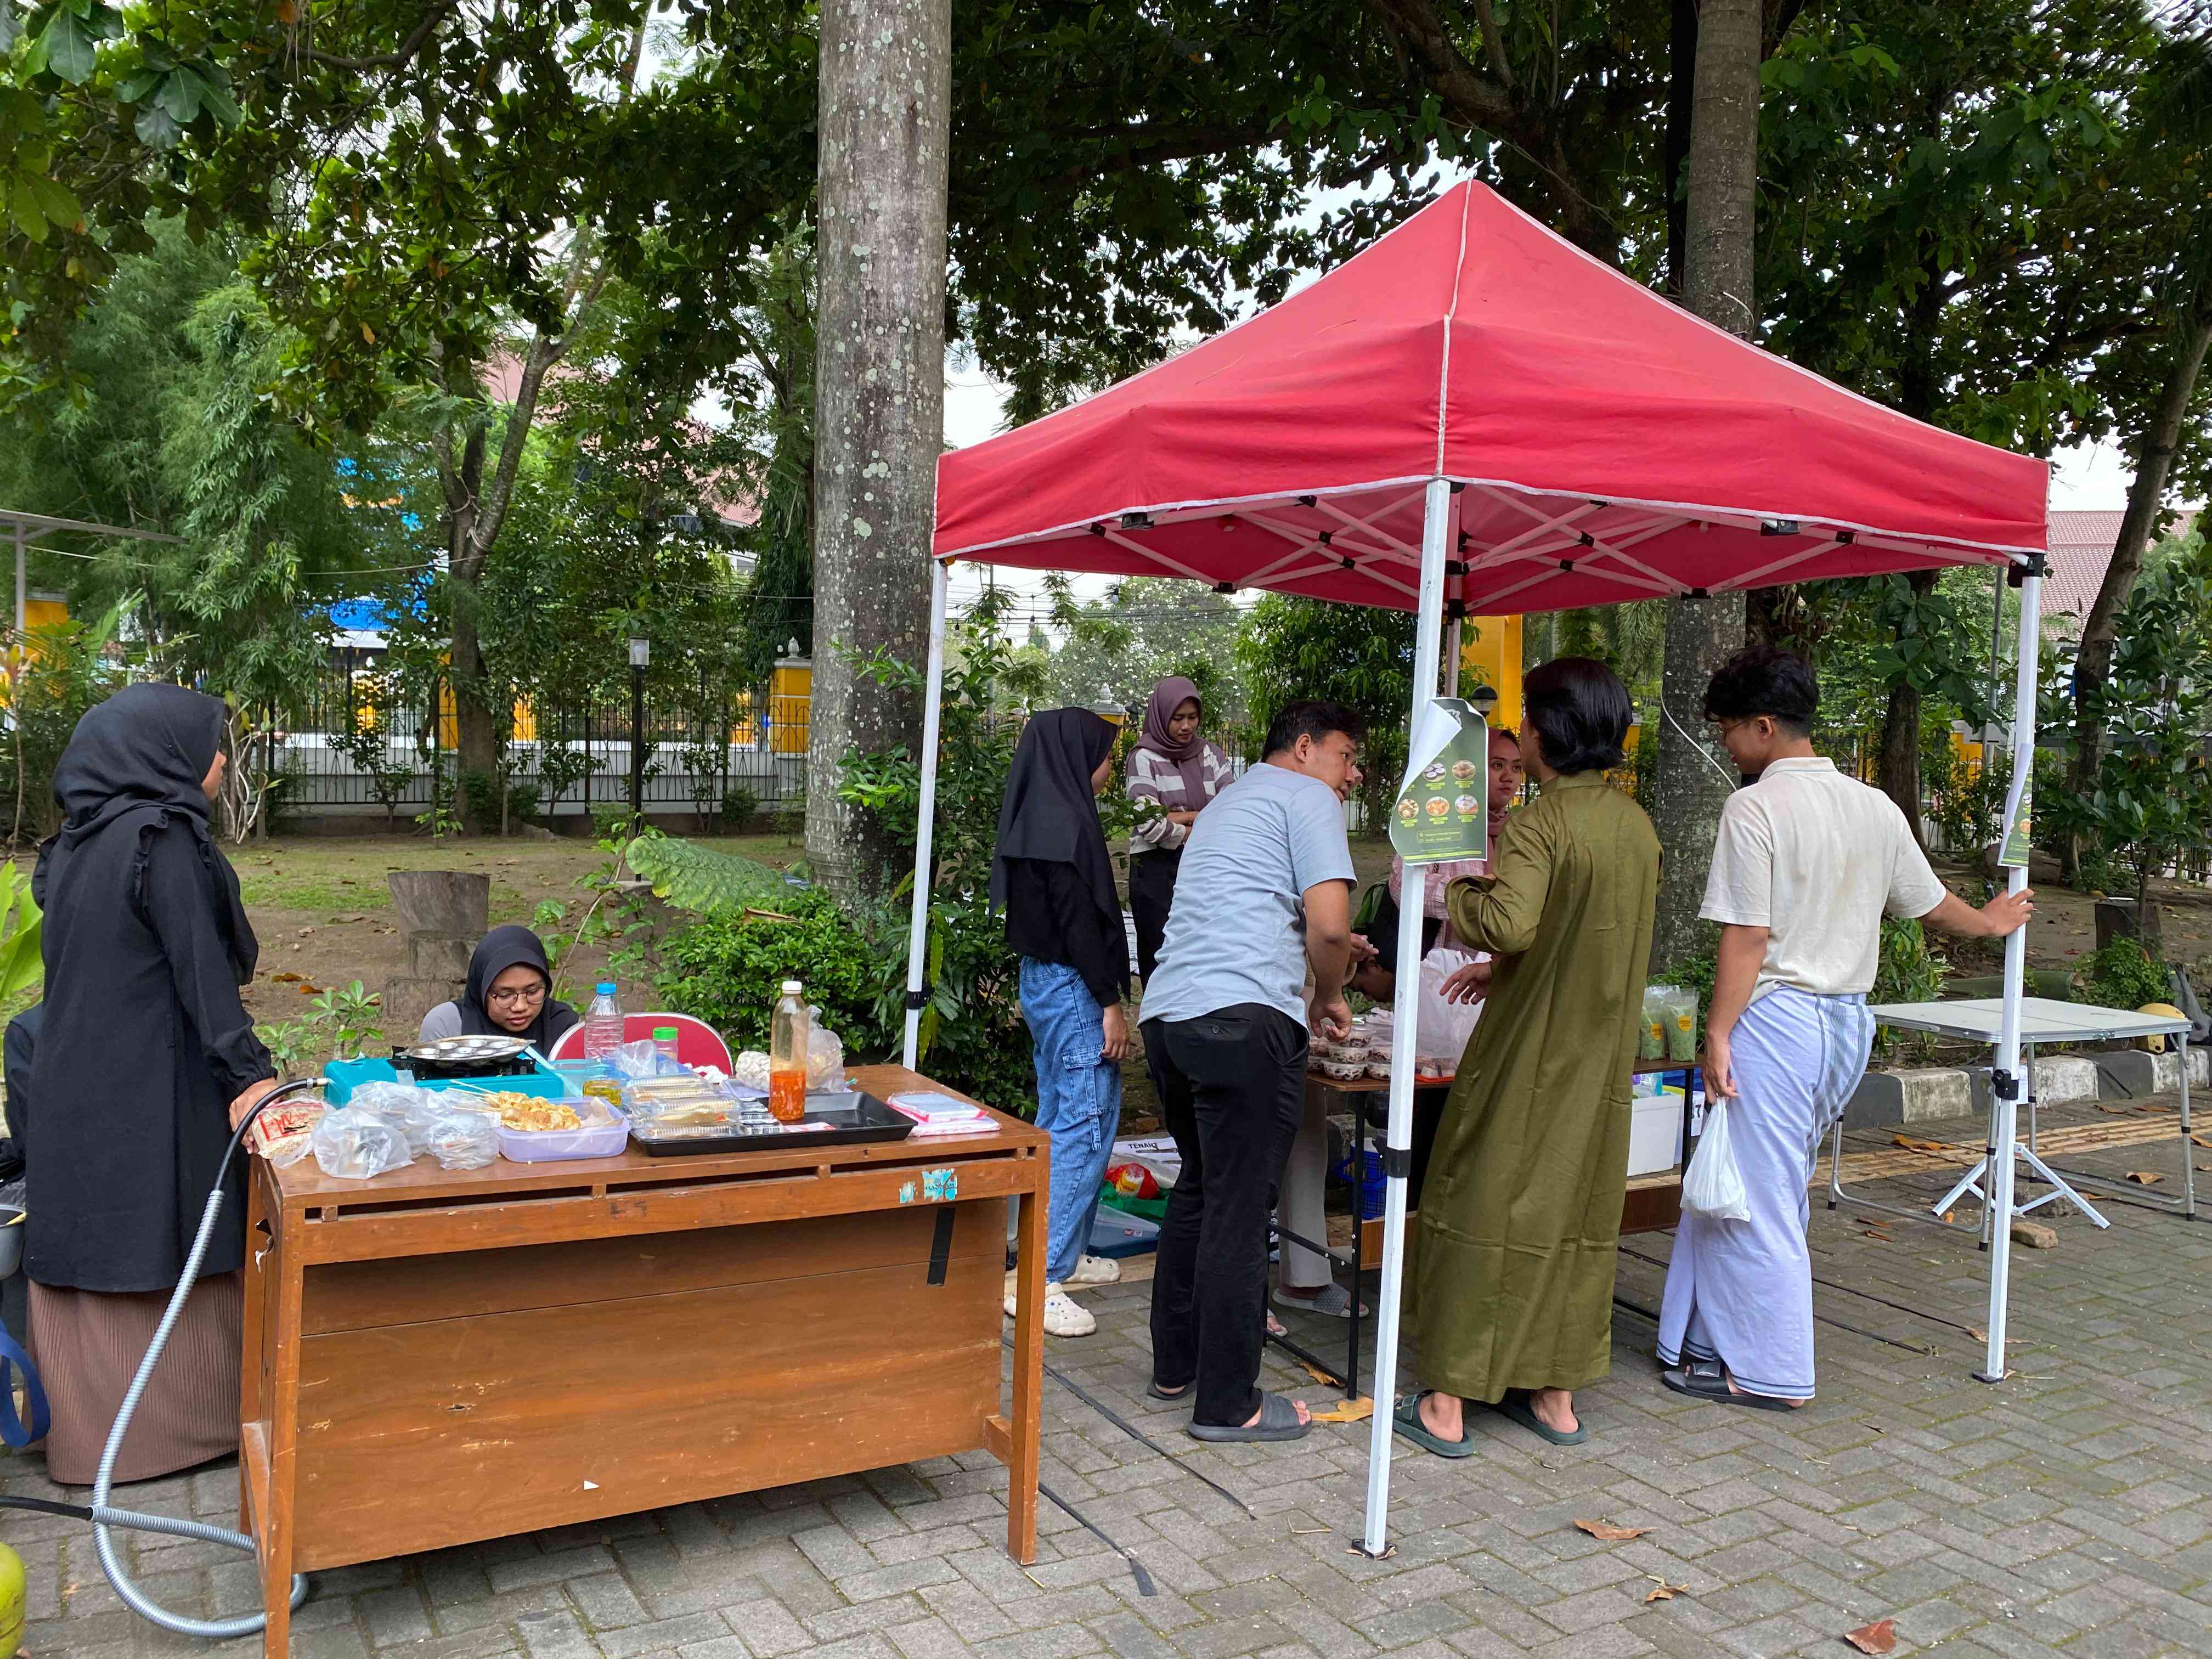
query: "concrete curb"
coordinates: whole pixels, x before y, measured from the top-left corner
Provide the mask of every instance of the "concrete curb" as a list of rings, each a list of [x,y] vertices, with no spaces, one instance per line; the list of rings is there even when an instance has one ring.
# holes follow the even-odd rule
[[[1852,1129],[1874,1128],[1985,1114],[1989,1104],[1989,1067],[1869,1071],[1845,1108],[1844,1123]],[[2179,1092],[2181,1056],[2171,1051],[2156,1056],[2136,1048],[2107,1052],[2039,1057],[2035,1066],[2035,1091],[2039,1105],[2053,1105],[2103,1099],[2126,1100]],[[2193,1046],[2188,1054],[2191,1090],[2212,1088],[2212,1050]]]

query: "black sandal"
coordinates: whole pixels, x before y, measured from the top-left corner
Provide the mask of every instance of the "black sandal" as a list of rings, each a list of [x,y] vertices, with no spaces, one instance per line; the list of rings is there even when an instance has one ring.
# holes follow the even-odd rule
[[[1172,1403],[1185,1400],[1189,1396],[1193,1384],[1188,1382],[1171,1391],[1164,1390],[1156,1378],[1148,1382],[1146,1393],[1149,1397],[1159,1401]]]
[[[1662,1384],[1672,1391],[1696,1399],[1776,1412],[1789,1412],[1798,1408],[1786,1399],[1741,1391],[1731,1388],[1726,1372],[1718,1361],[1686,1361],[1685,1368],[1662,1371]]]

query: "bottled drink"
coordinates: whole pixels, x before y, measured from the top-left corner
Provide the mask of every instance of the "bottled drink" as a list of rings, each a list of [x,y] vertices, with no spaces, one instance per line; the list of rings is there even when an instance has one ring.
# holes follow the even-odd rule
[[[769,1110],[781,1122],[795,1122],[804,1117],[805,1109],[810,1018],[800,981],[788,980],[782,982],[781,995],[774,1011],[771,1030]]]
[[[602,981],[596,984],[595,994],[585,1017],[583,1042],[585,1058],[595,1060],[605,1059],[624,1041],[624,1018],[617,1000],[617,988],[614,981]]]
[[[679,1060],[678,1029],[672,1026],[658,1026],[653,1030],[652,1039],[656,1051],[671,1062]]]

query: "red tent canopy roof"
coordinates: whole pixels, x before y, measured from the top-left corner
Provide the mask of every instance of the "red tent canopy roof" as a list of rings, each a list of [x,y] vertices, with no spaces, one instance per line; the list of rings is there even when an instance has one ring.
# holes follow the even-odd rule
[[[1550,610],[1676,593],[1965,563],[2003,563],[2046,547],[2047,465],[1917,422],[1713,327],[1568,244],[1480,184],[1468,181],[1282,304],[1085,402],[940,459],[935,553],[1014,566],[1115,574],[1165,574],[1410,610],[1415,603],[1425,482],[1453,479],[1458,549],[1449,592],[1474,613]]]

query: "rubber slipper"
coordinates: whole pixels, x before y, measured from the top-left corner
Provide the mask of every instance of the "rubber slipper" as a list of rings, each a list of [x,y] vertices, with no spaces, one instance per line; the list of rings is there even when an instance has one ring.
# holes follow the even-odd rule
[[[1702,1370],[1686,1373],[1680,1369],[1662,1372],[1662,1383],[1671,1390],[1692,1398],[1770,1411],[1788,1412],[1796,1409],[1788,1400],[1730,1389],[1725,1373],[1717,1363],[1712,1363],[1711,1373]]]
[[[1320,1288],[1316,1295],[1310,1297],[1296,1296],[1279,1290],[1273,1299],[1274,1307],[1288,1311],[1300,1311],[1321,1316],[1349,1319],[1352,1298],[1342,1285],[1333,1283]],[[1370,1317],[1370,1310],[1363,1303],[1359,1310],[1361,1318]]]
[[[1185,1431],[1194,1438],[1212,1443],[1272,1442],[1293,1440],[1305,1437],[1310,1431],[1310,1422],[1299,1422],[1293,1403],[1282,1396],[1263,1391],[1257,1422],[1250,1425],[1216,1425],[1189,1424]]]
[[[1528,1403],[1528,1390],[1511,1390],[1491,1408],[1553,1444],[1571,1445],[1582,1443],[1588,1438],[1588,1424],[1580,1424],[1572,1432],[1564,1432],[1549,1426],[1535,1415]]]
[[[1424,1425],[1419,1416],[1420,1403],[1429,1391],[1421,1391],[1400,1398],[1393,1410],[1394,1431],[1434,1454],[1448,1459],[1462,1459],[1473,1455],[1475,1449],[1463,1419],[1462,1437],[1456,1441],[1445,1439]]]
[[[1187,1400],[1189,1396],[1192,1384],[1187,1383],[1172,1391],[1164,1390],[1155,1378],[1148,1383],[1146,1392],[1148,1396],[1155,1400],[1173,1403]]]

